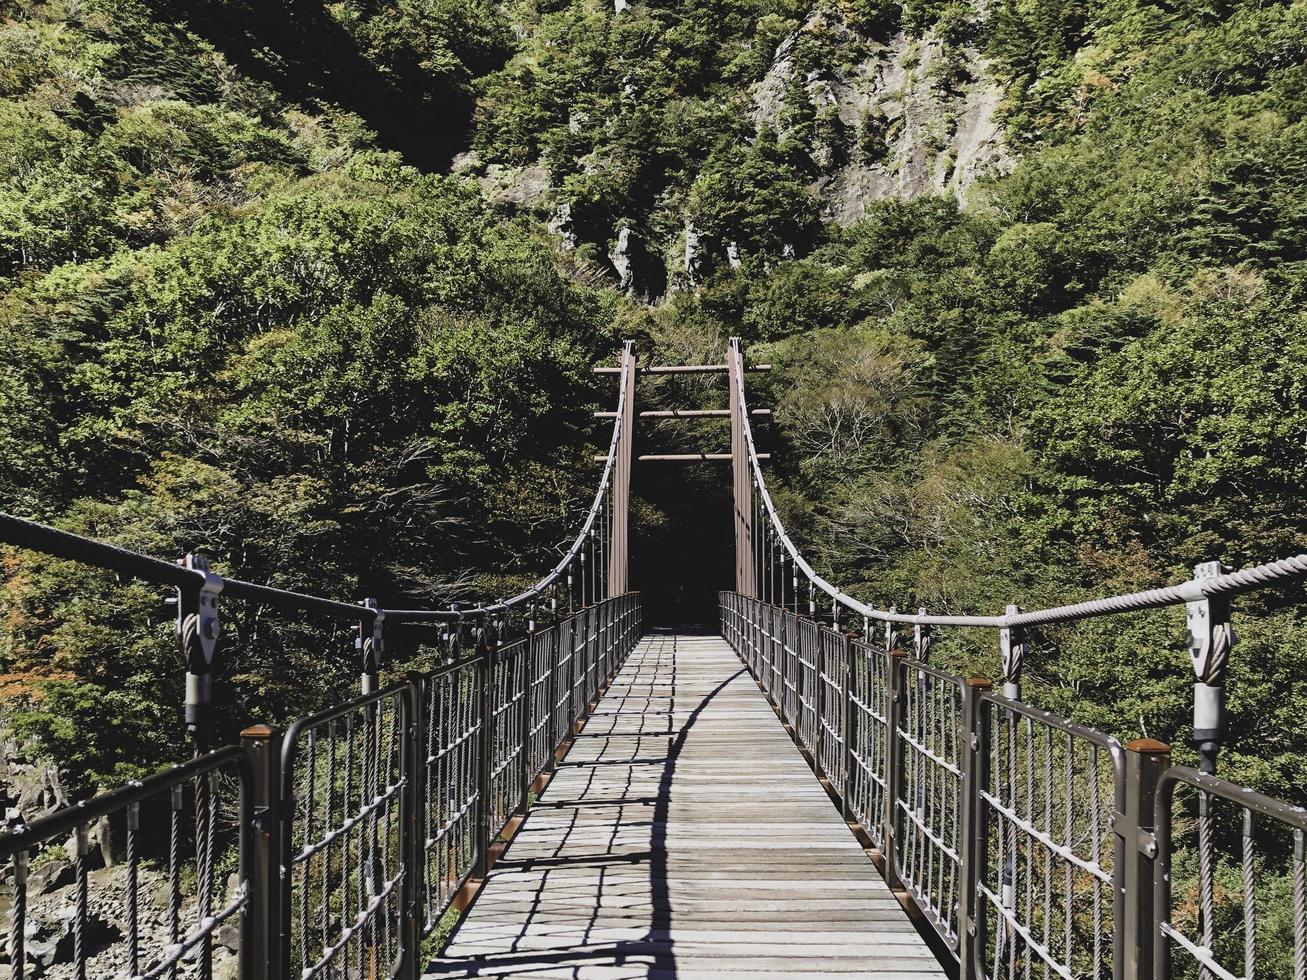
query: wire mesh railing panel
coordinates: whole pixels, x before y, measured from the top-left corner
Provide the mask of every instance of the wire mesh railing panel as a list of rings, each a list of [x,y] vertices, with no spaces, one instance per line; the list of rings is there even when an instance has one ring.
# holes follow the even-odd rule
[[[799,657],[799,647],[802,640],[801,628],[802,620],[797,618],[791,620],[783,617],[782,623],[785,631],[780,645],[778,701],[781,707],[783,720],[797,732],[800,714],[799,686],[800,682]],[[787,627],[794,626],[792,631]]]
[[[601,638],[600,627],[602,606],[594,606],[586,618],[587,632],[587,646],[586,653],[587,671],[586,704],[591,703],[596,699],[604,679],[602,675],[602,660],[600,642]]]
[[[558,675],[556,688],[554,745],[558,745],[569,735],[574,717],[573,704],[575,699],[576,673],[576,640],[575,619],[569,618],[558,623],[558,659],[556,668]]]
[[[575,619],[572,634],[571,685],[571,699],[569,703],[569,726],[579,718],[589,702],[589,677],[590,673],[589,658],[589,629],[587,621],[589,617],[589,610],[583,608]]]
[[[606,683],[608,678],[612,676],[616,666],[616,655],[617,647],[615,642],[618,628],[615,624],[616,608],[614,604],[605,602],[600,606],[600,618],[599,645],[601,653],[601,668],[599,672],[602,685]]]
[[[412,714],[412,687],[402,683],[298,722],[287,731],[282,758],[283,799],[290,822],[283,897],[292,964],[301,977],[391,976],[401,959],[404,915],[402,893],[409,822],[404,811],[407,776],[406,735]]]
[[[1157,976],[1206,979],[1307,978],[1307,871],[1305,849],[1307,811],[1189,768],[1175,766],[1162,775],[1156,801],[1157,872],[1155,878],[1154,931]]]
[[[804,619],[799,621],[797,640],[794,651],[794,682],[795,714],[793,724],[802,746],[815,756],[817,749],[816,743],[818,704],[819,697],[817,663],[819,655],[819,627],[814,621]]]
[[[528,768],[533,776],[545,769],[553,754],[554,747],[561,738],[555,740],[552,719],[553,685],[556,679],[554,662],[558,627],[551,628],[534,632],[531,637],[529,684],[528,747]]]
[[[887,757],[888,692],[886,675],[889,657],[884,650],[859,641],[849,643],[850,664],[849,685],[851,738],[850,753],[851,768],[848,785],[850,815],[856,819],[877,847],[883,847],[883,823],[888,770]]]
[[[988,942],[983,951],[992,977],[1029,976],[1032,971],[1085,980],[1105,980],[1113,975],[1113,938],[1119,924],[1114,882],[1116,838],[1112,822],[1123,780],[1121,747],[1115,739],[994,694],[985,694],[981,700],[982,727],[988,734],[988,770],[980,792],[980,826],[985,858],[978,862],[979,913]]]
[[[422,837],[421,861],[423,914],[422,932],[432,930],[472,872],[478,848],[475,820],[479,780],[477,745],[481,715],[481,662],[471,661],[424,678],[420,691],[424,715],[424,760],[423,797],[420,803],[419,826]]]
[[[817,707],[817,747],[821,770],[835,787],[843,789],[846,775],[845,742],[849,640],[842,634],[823,628],[818,633],[819,651],[815,698]]]
[[[784,611],[779,607],[771,605],[765,605],[760,608],[768,624],[768,641],[760,651],[760,667],[765,663],[777,661],[783,657],[783,648],[786,641],[786,635],[785,630],[787,623]]]
[[[0,838],[0,860],[9,863],[11,884],[7,954],[10,976],[18,980],[46,975],[58,959],[67,961],[71,976],[83,980],[89,975],[172,979],[181,974],[208,980],[236,954],[214,940],[221,928],[240,923],[250,900],[249,882],[241,877],[229,887],[226,876],[236,869],[243,828],[249,828],[251,808],[249,771],[242,748],[234,747],[211,753],[138,783],[18,826]],[[90,874],[109,859],[122,860],[111,874]]]
[[[526,637],[502,647],[492,655],[490,775],[490,809],[492,837],[498,835],[506,825],[511,815],[522,806],[523,775],[525,766],[522,754],[524,747],[524,714],[530,646]]]
[[[740,645],[736,652],[750,669],[756,670],[763,658],[762,645],[762,628],[756,615],[745,614],[745,598],[737,595],[735,613],[737,620],[737,627]]]
[[[761,606],[750,607],[746,619],[746,634],[747,638],[745,662],[755,669],[765,661],[771,648],[770,635],[771,630],[770,621],[764,615]]]
[[[769,690],[776,702],[782,705],[786,721],[793,726],[797,703],[796,690],[794,684],[796,657],[795,652],[799,634],[800,617],[792,612],[784,612],[782,616],[782,642],[778,644],[768,667],[771,680]]]
[[[941,938],[955,951],[958,943],[963,800],[962,777],[966,739],[963,712],[963,679],[912,660],[904,660],[902,684],[902,706],[898,736],[902,752],[902,794],[896,802],[901,830],[895,855],[898,875]]]

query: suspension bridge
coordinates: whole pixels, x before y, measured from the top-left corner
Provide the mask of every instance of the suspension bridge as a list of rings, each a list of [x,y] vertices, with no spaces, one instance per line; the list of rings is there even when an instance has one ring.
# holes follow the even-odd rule
[[[1243,978],[1307,975],[1307,812],[1218,776],[1236,598],[1307,577],[1307,554],[1235,572],[1210,562],[1173,586],[1046,609],[955,616],[866,604],[817,574],[792,541],[770,496],[746,391],[750,366],[733,340],[721,365],[640,365],[629,342],[615,367],[617,401],[600,483],[576,537],[555,567],[521,595],[471,608],[391,609],[292,592],[218,575],[200,555],[169,562],[1,514],[0,542],[177,590],[177,637],[186,665],[185,719],[198,749],[193,760],[47,815],[16,815],[0,838],[8,916],[5,955],[10,976],[171,978],[670,977],[854,975],[887,978]],[[1173,764],[1169,745],[1147,739],[1126,743],[1025,702],[1022,679],[1031,629],[1170,607],[1192,654],[1195,767]],[[701,636],[647,628],[628,579],[632,462],[722,460],[732,465],[735,578],[719,596],[719,632]],[[253,722],[234,744],[216,745],[210,715],[227,605],[235,601],[357,624],[360,695],[279,728]],[[729,453],[632,455],[638,418],[729,416]],[[689,372],[721,375],[729,388],[729,409],[636,410],[641,375]],[[50,962],[30,911],[50,890],[37,865],[52,848],[66,848],[72,875],[57,893],[70,944],[67,961]],[[931,648],[958,631],[982,631],[1001,656],[1001,678],[961,677],[931,664]],[[398,678],[386,669],[387,638],[398,628],[422,630],[443,666]],[[91,835],[105,826],[126,838],[122,873],[112,886],[91,868]]]

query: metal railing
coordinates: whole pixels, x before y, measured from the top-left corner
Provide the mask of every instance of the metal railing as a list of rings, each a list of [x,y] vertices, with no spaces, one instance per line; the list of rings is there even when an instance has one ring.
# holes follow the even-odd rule
[[[872,847],[887,882],[914,904],[936,940],[936,950],[966,978],[1062,977],[1066,980],[1139,980],[1189,976],[1210,980],[1252,980],[1259,976],[1307,980],[1307,812],[1189,768],[1170,765],[1170,747],[1145,739],[1123,746],[1115,738],[994,692],[987,679],[963,678],[938,669],[898,647],[892,629],[882,644],[841,632],[757,598],[726,592],[721,595],[721,629],[802,749]]]
[[[68,845],[76,853],[70,923],[74,976],[213,977],[215,936],[228,922],[238,925],[240,978],[417,977],[422,947],[468,882],[487,875],[498,838],[530,804],[532,788],[637,643],[643,629],[638,594],[607,598],[501,647],[483,636],[478,648],[462,658],[457,633],[448,648],[455,661],[294,722],[283,733],[264,725],[248,728],[240,745],[220,749],[126,788],[105,794],[0,835],[0,859],[9,862],[14,888],[8,945],[9,971],[14,980],[38,975],[28,928],[29,875],[46,847]],[[101,925],[115,896],[94,894],[86,862],[92,829],[109,819],[126,827],[128,882],[125,935],[109,936]],[[144,927],[147,901],[158,900],[169,925],[163,941]],[[234,864],[238,875],[225,891],[218,869]],[[149,888],[139,879],[146,873],[162,887]]]
[[[1244,980],[1258,973],[1307,979],[1307,884],[1303,880],[1298,810],[1279,804],[1220,781],[1194,788],[1181,768],[1161,783],[1169,799],[1196,811],[1174,819],[1175,842],[1154,838],[1156,784],[1170,763],[1170,747],[1142,739],[1127,745],[1020,703],[1029,627],[1183,605],[1193,670],[1193,740],[1204,780],[1214,780],[1219,750],[1226,739],[1225,678],[1233,648],[1232,599],[1246,592],[1307,579],[1307,553],[1236,571],[1211,561],[1195,567],[1192,579],[1163,587],[1029,611],[1010,605],[1000,614],[913,613],[858,600],[817,573],[790,537],[772,500],[754,442],[739,340],[731,340],[733,446],[747,473],[736,479],[736,591],[722,598],[722,628],[802,746],[839,794],[847,819],[856,820],[883,856],[887,880],[908,893],[964,976],[1146,977],[1176,949],[1200,980],[1235,977],[1227,933],[1240,930]],[[1001,694],[932,668],[926,661],[936,627],[994,629],[1002,666]],[[1178,916],[1154,904],[1155,860],[1174,846],[1180,859],[1170,871],[1191,876]],[[1246,835],[1211,811],[1242,804],[1240,823],[1260,830]],[[900,650],[900,627],[912,626],[911,657]],[[841,618],[856,629],[853,638],[840,639]],[[1261,878],[1273,897],[1259,902],[1256,885]],[[817,625],[819,599],[833,629]],[[873,625],[884,630],[884,645],[871,644]],[[1192,799],[1180,800],[1174,786],[1193,787]],[[1277,913],[1258,916],[1269,901]]]
[[[241,976],[414,976],[421,939],[435,929],[466,881],[486,875],[495,838],[528,804],[532,785],[640,637],[639,597],[627,591],[627,509],[634,363],[629,342],[623,354],[616,415],[599,485],[574,538],[551,570],[518,595],[470,608],[387,609],[371,598],[355,604],[218,575],[200,555],[169,562],[11,515],[0,514],[0,542],[177,590],[177,636],[186,668],[184,716],[198,760],[0,835],[0,858],[12,861],[13,901],[8,949],[10,974],[29,975],[29,954],[36,945],[72,942],[73,976],[121,974],[132,977],[191,975],[213,976],[215,937],[239,951]],[[282,735],[263,725],[243,732],[244,746],[207,753],[218,738],[211,719],[211,691],[221,663],[222,603],[233,597],[286,612],[357,622],[362,696],[297,722]],[[69,833],[77,889],[64,936],[28,935],[28,867]],[[93,821],[125,821],[129,868],[124,936],[97,910],[113,904],[112,887],[97,897],[86,872]],[[378,690],[389,635],[397,627],[424,630],[423,641],[444,648],[449,667]],[[160,861],[166,881],[166,943],[141,925],[139,874],[153,875]],[[239,861],[239,887],[223,892],[215,863]],[[169,820],[169,849],[160,851],[155,823]],[[501,645],[500,636],[516,618],[523,636]],[[170,800],[167,818],[152,815],[159,796]],[[191,823],[182,818],[187,792],[195,798]],[[547,609],[555,624],[536,628]],[[236,941],[227,926],[240,918]],[[240,799],[224,810],[219,800]]]
[[[979,696],[977,727],[984,759],[973,758],[976,867],[976,954],[986,956],[989,976],[1013,976],[1019,970],[1034,969],[1064,977],[1111,978],[1125,968],[1113,941],[1123,902],[1139,900],[1116,887],[1121,841],[1113,832],[1114,814],[1126,810],[1124,748],[1112,737],[987,691]]]
[[[15,827],[0,837],[0,860],[9,868],[13,889],[8,935],[8,959],[13,980],[42,975],[41,959],[54,945],[71,943],[71,976],[84,980],[93,966],[95,976],[124,975],[136,978],[175,978],[184,959],[195,961],[203,974],[212,974],[215,935],[227,922],[239,921],[244,941],[249,923],[266,910],[254,895],[246,863],[242,859],[234,888],[224,888],[218,873],[224,854],[233,849],[246,857],[254,834],[251,773],[245,755],[238,746],[207,754],[147,779]],[[71,903],[56,935],[42,935],[28,914],[31,881],[55,847],[71,856]],[[109,836],[121,834],[126,879],[120,892],[105,894],[91,882],[93,848],[101,864],[106,856],[98,851],[116,846]],[[242,966],[251,966],[247,944],[242,942]],[[163,922],[163,930],[147,930],[146,922]],[[122,922],[120,933],[111,922]]]
[[[1307,811],[1184,766],[1173,766],[1163,773],[1158,783],[1155,813],[1156,875],[1152,940],[1155,976],[1218,978],[1291,977],[1295,980],[1307,979]],[[1192,798],[1193,820],[1176,803],[1182,791]],[[1218,849],[1237,858],[1220,865]]]

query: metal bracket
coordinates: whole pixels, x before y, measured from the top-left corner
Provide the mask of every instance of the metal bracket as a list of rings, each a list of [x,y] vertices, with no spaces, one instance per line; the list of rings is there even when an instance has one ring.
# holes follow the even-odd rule
[[[212,572],[207,558],[188,553],[179,563],[185,568],[203,575],[204,579],[196,590],[178,588],[176,633],[187,668],[185,683],[184,721],[199,747],[203,741],[207,724],[207,707],[212,699],[212,673],[216,658],[221,629],[219,598],[225,580]]]
[[[491,657],[498,647],[499,634],[493,623],[484,620],[477,632],[476,645],[476,652],[478,656]]]
[[[1186,602],[1187,638],[1195,675],[1192,740],[1199,751],[1199,770],[1209,774],[1215,773],[1218,752],[1226,736],[1226,699],[1224,679],[1229,654],[1235,641],[1229,599],[1226,595],[1202,593],[1199,598]],[[1194,581],[1200,589],[1202,581],[1221,575],[1224,570],[1220,561],[1201,563],[1194,570]]]
[[[929,627],[921,624],[914,624],[914,646],[915,656],[918,661],[923,663],[927,662],[930,649],[934,640]],[[926,607],[919,607],[918,615],[924,616],[926,612]]]
[[[218,599],[225,581],[212,572],[208,560],[199,555],[187,554],[180,563],[184,568],[204,574],[204,581],[194,593],[188,594],[182,589],[178,590],[176,631],[183,644],[183,652],[187,657],[191,673],[206,674],[214,663],[221,626]]]
[[[273,822],[270,818],[271,809],[266,806],[256,808],[251,823],[251,825],[255,832],[261,834],[270,834],[274,828]]]
[[[375,614],[370,621],[360,619],[358,635],[355,642],[356,651],[360,654],[361,662],[360,671],[364,679],[364,694],[373,693],[376,689],[378,677],[382,666],[384,653],[384,627],[385,613],[376,598],[368,598],[363,601],[362,605],[373,610]]]
[[[900,635],[897,624],[887,621],[885,625],[885,648],[887,652],[891,652],[899,647]],[[888,612],[892,614],[897,612],[896,607],[890,606]]]
[[[1220,685],[1223,681],[1229,653],[1235,640],[1231,624],[1230,602],[1226,595],[1204,595],[1203,597],[1186,603],[1187,640],[1196,679],[1203,684]],[[1198,582],[1221,575],[1224,570],[1220,561],[1198,564],[1194,570],[1194,580]]]
[[[999,637],[1004,679],[1004,695],[1010,697],[1008,690],[1019,686],[1027,650],[1024,633],[1018,626],[1005,626],[1000,629]],[[1016,614],[1020,611],[1018,606],[1011,604],[1006,607],[1006,614],[1010,616]]]
[[[1137,829],[1135,845],[1139,852],[1150,858],[1155,858],[1157,854],[1158,848],[1156,837],[1154,833],[1141,829]]]

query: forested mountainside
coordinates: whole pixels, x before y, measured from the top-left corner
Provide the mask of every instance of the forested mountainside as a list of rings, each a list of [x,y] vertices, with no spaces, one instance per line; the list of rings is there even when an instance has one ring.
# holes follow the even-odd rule
[[[778,369],[753,387],[777,412],[767,438],[787,519],[825,572],[865,599],[948,612],[1042,605],[1175,581],[1204,559],[1241,565],[1307,550],[1307,122],[1307,3],[997,0],[988,3],[782,0],[266,2],[247,0],[60,0],[4,4],[0,37],[0,508],[169,557],[197,549],[238,576],[341,596],[432,601],[502,592],[547,565],[594,483],[592,410],[612,395],[588,370],[630,336],[650,359],[716,359],[731,334]],[[180,755],[180,666],[159,592],[11,550],[4,553],[0,655],[10,756],[46,753],[76,793]],[[1181,621],[1152,613],[1037,635],[1027,667],[1032,701],[1119,734],[1185,741],[1190,677]],[[1242,601],[1229,689],[1234,739],[1222,768],[1262,789],[1299,799],[1307,779],[1302,725],[1307,627],[1301,588]],[[228,604],[227,723],[315,708],[351,684],[350,637],[316,622],[288,622]],[[940,663],[994,672],[985,637],[941,636]],[[652,528],[676,523],[676,502],[646,492],[638,517]],[[721,478],[703,471],[680,477],[682,494]],[[724,434],[658,434],[698,446]]]

